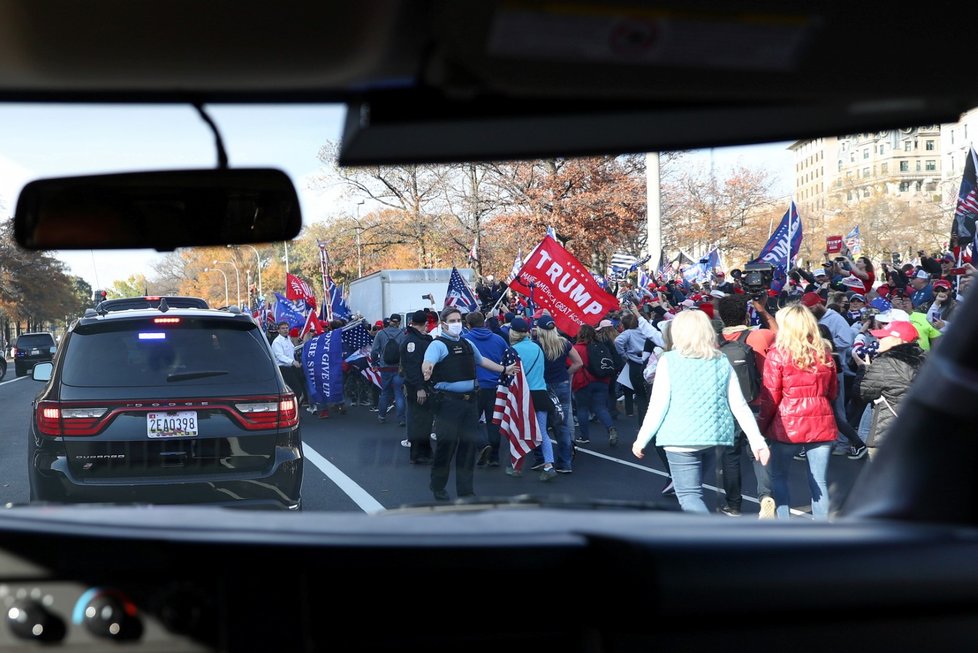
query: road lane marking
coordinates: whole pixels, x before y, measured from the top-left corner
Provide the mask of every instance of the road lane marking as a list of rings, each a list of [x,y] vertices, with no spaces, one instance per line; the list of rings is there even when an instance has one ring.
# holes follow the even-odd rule
[[[313,464],[359,506],[365,512],[369,514],[385,511],[385,507],[377,501],[365,490],[324,457],[307,444],[303,443],[303,454],[307,460]]]
[[[586,454],[612,462],[657,475],[668,479],[670,475],[665,472],[643,465],[611,456],[595,451],[579,447],[575,447],[577,452]],[[791,515],[802,516],[812,518],[811,513],[804,511],[791,508],[789,511]],[[702,487],[718,493],[726,494],[723,489],[704,483]],[[759,499],[746,495],[742,495],[742,499],[759,505]]]
[[[19,381],[24,380],[30,378],[26,376],[21,376],[23,377],[19,377],[6,381],[0,382],[0,386]]]

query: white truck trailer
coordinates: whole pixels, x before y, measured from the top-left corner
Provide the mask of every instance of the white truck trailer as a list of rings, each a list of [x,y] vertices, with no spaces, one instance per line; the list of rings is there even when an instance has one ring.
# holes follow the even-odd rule
[[[452,268],[446,269],[396,269],[382,270],[350,282],[348,304],[354,313],[360,312],[371,324],[395,313],[402,315],[402,325],[406,326],[411,313],[427,307],[439,311],[443,308]],[[471,288],[474,271],[469,268],[459,268],[459,273]],[[429,294],[433,297],[434,307],[424,296]]]

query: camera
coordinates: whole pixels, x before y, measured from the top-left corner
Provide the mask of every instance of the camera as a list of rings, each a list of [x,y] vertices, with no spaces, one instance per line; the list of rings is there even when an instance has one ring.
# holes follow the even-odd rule
[[[750,298],[755,301],[765,301],[767,296],[767,291],[770,287],[773,280],[774,270],[772,265],[761,261],[746,263],[742,276],[742,283]]]

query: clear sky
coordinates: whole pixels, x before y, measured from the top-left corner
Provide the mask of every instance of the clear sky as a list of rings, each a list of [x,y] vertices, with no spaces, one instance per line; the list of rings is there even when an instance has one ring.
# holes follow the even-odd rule
[[[210,130],[191,106],[137,107],[88,107],[45,105],[0,105],[0,207],[6,215],[12,214],[21,187],[33,178],[139,170],[216,166],[216,151]],[[317,156],[321,146],[340,137],[345,108],[337,105],[251,106],[214,106],[207,109],[221,131],[231,166],[268,166],[280,168],[291,177],[299,194],[306,225],[332,214],[355,211],[355,203],[343,198],[338,188],[314,191],[311,181],[322,169]],[[162,255],[150,250],[55,252],[75,274],[84,278],[94,287],[105,287],[139,272],[149,277]],[[709,167],[711,156],[719,176],[737,164],[765,168],[777,179],[776,192],[787,197],[791,193],[793,158],[787,148],[790,142],[765,145],[698,151],[692,156],[697,165]]]

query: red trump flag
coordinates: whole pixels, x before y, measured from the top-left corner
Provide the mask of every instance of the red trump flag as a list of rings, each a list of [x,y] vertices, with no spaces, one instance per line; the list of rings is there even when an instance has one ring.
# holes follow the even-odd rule
[[[571,337],[576,337],[582,323],[596,326],[608,312],[619,308],[618,300],[599,286],[586,268],[551,236],[547,236],[533,251],[525,261],[516,278],[510,285],[513,290],[532,298],[536,307],[548,309],[559,329]]]

